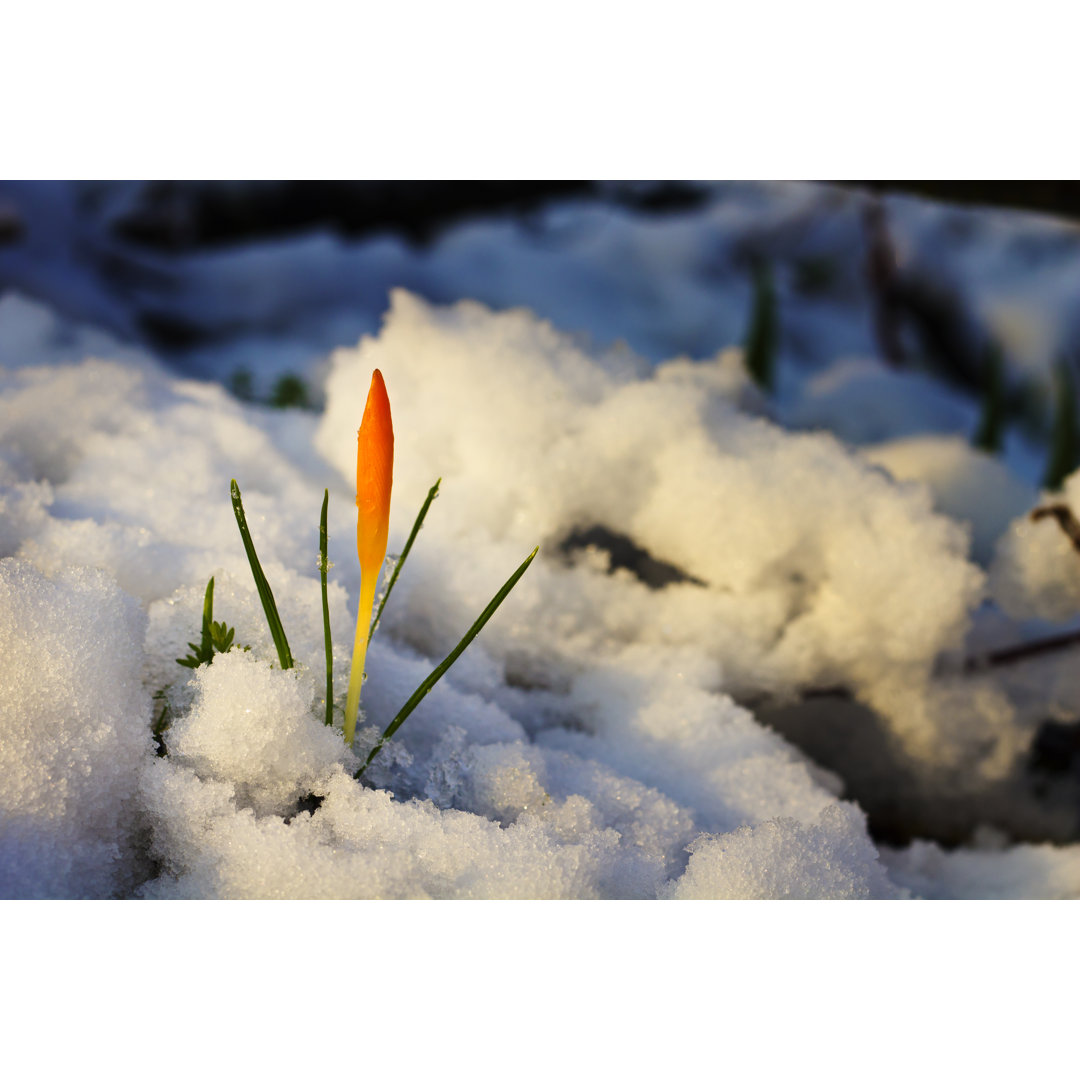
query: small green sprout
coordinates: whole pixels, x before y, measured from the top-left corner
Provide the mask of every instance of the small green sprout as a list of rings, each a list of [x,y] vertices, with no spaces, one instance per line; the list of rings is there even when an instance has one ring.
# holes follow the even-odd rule
[[[231,393],[238,399],[245,402],[253,402],[255,399],[253,378],[250,372],[244,369],[237,369],[229,378],[228,387]]]
[[[984,372],[984,389],[982,413],[978,428],[973,438],[973,446],[989,453],[998,453],[1002,450],[1006,411],[1004,384],[1004,363],[1001,347],[995,343],[991,343],[986,354]]]
[[[321,509],[319,533],[320,539],[320,551],[318,564],[320,572],[326,670],[326,708],[324,724],[332,727],[333,719],[333,659],[328,597],[327,577],[330,566],[328,558],[328,539],[327,520],[329,491],[324,488],[324,497]]]
[[[1050,491],[1060,490],[1064,481],[1080,464],[1080,431],[1078,427],[1076,390],[1069,362],[1063,358],[1058,362],[1055,372],[1055,411],[1051,439],[1050,455],[1043,483],[1044,488]]]
[[[171,721],[169,717],[170,707],[167,697],[167,688],[159,691],[153,695],[153,700],[162,702],[161,710],[152,726],[152,733],[157,749],[156,754],[160,757],[167,756],[167,749],[164,739],[165,733],[171,725]]]
[[[234,478],[231,482],[231,496],[234,513],[271,634],[278,654],[280,665],[283,670],[290,669],[293,665],[293,660],[281,621],[278,614],[272,591],[262,569],[251,538],[242,502],[240,490]]]
[[[769,264],[762,258],[754,264],[754,283],[753,306],[745,344],[745,363],[748,371],[758,385],[767,392],[773,391],[775,379],[775,358],[777,346],[777,316],[775,291]]]
[[[180,665],[193,669],[212,662],[214,654],[228,652],[234,643],[235,629],[227,626],[225,622],[214,622],[213,615],[214,578],[210,577],[205,592],[202,619],[201,639],[199,645],[189,642],[190,655],[176,661]]]
[[[292,408],[311,409],[311,402],[306,383],[298,376],[294,374],[284,374],[275,381],[268,404],[272,407],[282,409]]]

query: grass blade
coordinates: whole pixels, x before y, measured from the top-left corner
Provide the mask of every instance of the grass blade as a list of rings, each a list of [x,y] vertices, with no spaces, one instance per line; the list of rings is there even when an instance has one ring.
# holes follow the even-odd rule
[[[1066,477],[1072,473],[1080,462],[1080,423],[1078,419],[1074,385],[1069,361],[1063,358],[1058,361],[1054,374],[1055,400],[1055,413],[1051,438],[1051,452],[1042,486],[1049,491],[1060,490]]]
[[[355,774],[355,779],[360,779],[367,767],[400,727],[405,720],[431,690],[477,635],[520,579],[538,552],[538,546],[532,552],[514,572],[451,652],[421,684],[386,728],[379,740],[371,750],[365,762]]]
[[[320,547],[319,566],[320,572],[326,667],[326,703],[325,726],[333,726],[333,665],[331,632],[328,603],[327,576],[329,566],[328,559],[328,536],[327,523],[328,501],[328,489],[324,489],[324,499],[322,504],[320,522]]]
[[[200,659],[204,664],[212,661],[213,654],[212,635],[213,600],[214,588],[214,576],[210,577],[205,591],[202,617]]]
[[[982,410],[979,426],[972,440],[974,446],[991,454],[999,453],[1003,445],[1003,435],[1006,418],[1004,363],[1002,348],[993,342],[987,350],[984,363]]]
[[[263,572],[254,548],[248,527],[237,482],[233,479],[231,483],[231,495],[234,512],[260,598],[277,651],[281,669],[290,669],[293,665],[293,659],[269,584]]]
[[[763,259],[754,265],[754,286],[751,319],[744,347],[745,365],[755,382],[769,394],[774,388],[778,330],[775,292],[770,266]]]
[[[194,642],[188,642],[190,654],[176,660],[179,665],[194,669],[204,664],[211,663],[214,655],[213,640],[213,603],[214,579],[212,575],[205,590],[202,617],[200,643],[197,647]]]
[[[431,488],[414,522],[412,529],[404,547],[397,561],[391,577],[370,627],[368,637],[369,643],[379,622],[382,612],[421,527],[428,510],[436,497],[441,483],[440,477]]]

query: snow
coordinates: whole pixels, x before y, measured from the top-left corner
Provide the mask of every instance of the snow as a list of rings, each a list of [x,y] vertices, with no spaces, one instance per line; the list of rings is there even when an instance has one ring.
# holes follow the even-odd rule
[[[1016,518],[1002,534],[991,571],[994,594],[1004,609],[1017,618],[1032,617],[1062,622],[1075,614],[1080,597],[1080,576],[1075,565],[1077,553],[1067,536],[1052,517],[1035,520],[1028,514]],[[1080,475],[1074,474],[1066,482],[1061,493],[1038,501],[1040,505],[1065,506],[1075,515],[1080,508]]]
[[[807,826],[786,818],[772,819],[755,826],[744,826],[725,836],[701,835],[690,844],[691,859],[685,873],[671,888],[669,895],[677,899],[898,899],[908,897],[907,891],[892,884],[880,863],[874,846],[861,833],[855,809],[846,805],[826,808],[817,823]]]
[[[839,314],[804,311],[787,325],[779,392],[770,399],[749,381],[738,345],[750,292],[725,291],[718,307],[709,259],[725,266],[756,201],[758,232],[779,233],[820,206],[828,189],[736,187],[730,198],[674,220],[637,221],[620,209],[569,207],[543,225],[563,246],[525,239],[510,222],[460,226],[425,256],[386,240],[352,246],[321,236],[184,259],[186,310],[213,328],[239,310],[252,328],[225,344],[198,346],[185,374],[62,313],[93,290],[72,285],[48,306],[11,291],[0,300],[0,744],[5,780],[0,828],[0,894],[7,897],[280,898],[874,898],[1077,895],[1074,780],[1032,780],[1028,763],[1041,721],[1074,716],[1080,693],[1064,650],[1029,668],[967,670],[966,655],[1038,636],[1038,620],[1075,618],[1080,598],[1080,561],[1054,519],[1030,520],[1039,499],[1026,443],[993,458],[969,447],[979,405],[960,391],[866,356]],[[353,539],[356,427],[374,367],[385,376],[397,437],[389,551],[398,552],[434,479],[442,486],[370,648],[355,749],[322,723],[325,690],[316,531],[323,488],[329,488],[330,604],[339,726],[360,580]],[[296,316],[269,363],[303,357],[324,407],[318,413],[268,410],[190,376],[259,352],[275,294],[303,283],[325,308],[322,320],[295,294]],[[536,544],[542,552],[484,631],[358,782],[352,777],[386,723]],[[298,666],[281,671],[228,500],[234,477]],[[871,838],[872,786],[938,831],[905,849]],[[214,576],[214,617],[236,628],[236,648],[193,671],[174,663],[198,637],[204,590]],[[350,305],[351,289],[369,271],[392,292],[385,313]],[[880,745],[874,758],[843,753],[847,723]],[[618,559],[619,542],[667,569],[659,579]],[[1080,472],[1059,497],[1080,514]],[[167,756],[160,756],[150,729],[162,715]]]
[[[971,556],[982,566],[988,566],[993,559],[998,539],[1004,535],[1014,520],[1021,518],[1038,503],[1038,491],[1022,480],[999,458],[973,448],[969,442],[956,435],[913,435],[866,446],[863,457],[887,470],[896,480],[925,484],[930,491],[935,509],[958,521],[967,523],[971,529]]]
[[[0,559],[0,642],[6,662],[0,706],[0,763],[3,773],[0,826],[0,893],[6,897],[103,898],[131,891],[139,876],[137,789],[139,772],[150,752],[150,701],[141,684],[141,656],[145,615],[104,571],[74,566],[47,578],[25,560]]]

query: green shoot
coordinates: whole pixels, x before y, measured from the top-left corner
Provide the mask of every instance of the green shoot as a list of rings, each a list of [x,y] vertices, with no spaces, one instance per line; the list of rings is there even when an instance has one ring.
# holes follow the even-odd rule
[[[411,713],[431,690],[477,635],[520,579],[538,552],[538,546],[532,552],[514,572],[451,652],[421,684],[389,724],[363,764],[354,775],[359,780],[366,769]]]
[[[226,626],[225,622],[213,622],[213,608],[214,578],[210,577],[205,591],[202,617],[201,638],[199,645],[189,642],[190,655],[176,661],[180,665],[193,669],[212,662],[215,652],[223,653],[228,651],[232,645],[236,629]]]
[[[328,489],[324,489],[324,499],[322,504],[320,520],[320,546],[319,565],[321,584],[326,670],[326,701],[325,726],[333,726],[333,665],[332,644],[328,602],[327,577],[329,567],[328,556],[328,536],[327,523],[328,501]]]
[[[983,408],[979,426],[973,438],[973,446],[989,453],[998,453],[1002,449],[1005,420],[1005,405],[1003,359],[1001,348],[995,343],[991,343],[985,358]]]
[[[383,610],[425,518],[429,508],[438,494],[441,479],[440,477],[430,489],[422,506],[415,520],[405,545],[396,563],[388,585],[379,605],[369,630],[368,637],[369,642],[377,627]]]
[[[199,645],[189,642],[188,646],[192,654],[182,659],[176,659],[178,664],[194,669],[204,663],[211,663],[213,655],[211,629],[213,606],[214,578],[210,577],[204,595],[201,630],[201,640]]]
[[[193,669],[212,663],[215,653],[226,653],[233,646],[235,629],[227,626],[224,621],[214,622],[213,617],[214,577],[210,577],[204,595],[200,640],[199,644],[188,642],[190,654],[175,661],[180,665]],[[171,724],[170,709],[166,688],[155,694],[153,699],[163,702],[161,711],[152,725],[152,732],[157,748],[158,756],[167,756],[164,736]]]
[[[238,369],[231,374],[228,385],[230,392],[239,400],[252,403],[255,399],[253,378],[250,372],[244,369]]]
[[[775,358],[777,343],[777,324],[776,301],[771,272],[767,261],[759,260],[754,265],[754,289],[752,313],[745,344],[745,362],[748,371],[758,385],[767,392],[774,388],[775,370]]]
[[[237,482],[233,479],[231,483],[231,495],[234,512],[256,585],[272,637],[276,647],[281,668],[285,670],[293,667],[293,659],[269,584],[261,568],[249,531]]]
[[[159,691],[153,695],[153,700],[163,702],[160,714],[152,725],[152,735],[157,748],[156,755],[160,757],[167,756],[167,749],[164,739],[165,733],[171,725],[171,719],[169,718],[170,706],[167,699],[167,688]]]
[[[268,403],[271,407],[283,409],[290,408],[310,409],[311,405],[307,386],[301,378],[294,374],[284,374],[275,383]]]
[[[1080,460],[1080,433],[1077,416],[1076,391],[1068,362],[1063,359],[1057,365],[1055,376],[1055,413],[1051,438],[1051,449],[1043,486],[1050,491],[1060,490],[1064,480],[1075,470]]]
[[[213,622],[211,625],[211,632],[212,640],[215,651],[222,653],[229,651],[232,645],[235,634],[235,629],[229,627],[223,622]]]

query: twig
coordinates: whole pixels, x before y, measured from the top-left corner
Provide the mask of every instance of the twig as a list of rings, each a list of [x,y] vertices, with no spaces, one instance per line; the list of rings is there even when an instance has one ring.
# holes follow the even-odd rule
[[[964,664],[965,672],[979,671],[987,668],[1004,666],[1046,653],[1064,649],[1080,643],[1080,629],[1017,645],[995,650],[980,656],[969,657]]]
[[[1030,513],[1031,520],[1036,522],[1049,517],[1053,517],[1071,542],[1075,550],[1080,554],[1080,523],[1067,504],[1058,503],[1037,508]]]

